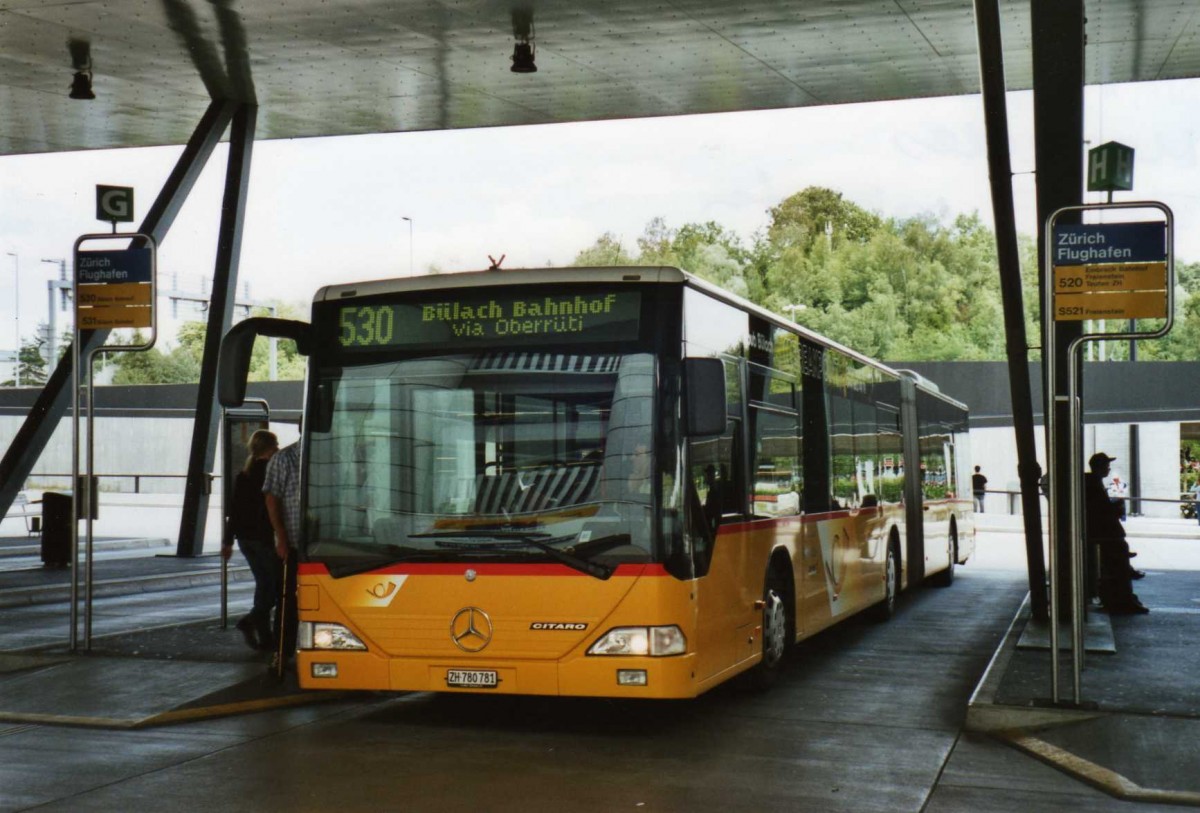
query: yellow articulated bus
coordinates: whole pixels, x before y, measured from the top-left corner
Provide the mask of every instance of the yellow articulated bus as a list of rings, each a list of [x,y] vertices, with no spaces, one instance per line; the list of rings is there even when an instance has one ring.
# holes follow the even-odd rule
[[[236,325],[222,344],[221,403],[241,404],[250,349],[255,335],[292,336],[309,356],[302,452],[304,531],[299,550],[297,671],[304,688],[506,693],[655,698],[692,698],[745,671],[769,684],[792,644],[863,610],[889,618],[899,591],[929,577],[946,585],[974,550],[966,409],[917,376],[888,368],[675,268],[634,267],[490,271],[325,287],[315,296],[311,324],[258,318]]]

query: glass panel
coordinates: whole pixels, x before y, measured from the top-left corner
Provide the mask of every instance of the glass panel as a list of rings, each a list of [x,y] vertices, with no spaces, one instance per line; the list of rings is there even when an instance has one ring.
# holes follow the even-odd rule
[[[881,503],[898,503],[903,499],[904,471],[902,437],[899,428],[899,412],[894,406],[877,404],[876,416],[878,431],[880,478],[878,489]]]
[[[854,413],[852,395],[850,388],[850,360],[839,352],[828,352],[826,358],[826,384],[829,394],[831,465],[831,481],[830,485],[831,507],[834,511],[857,506],[859,501],[855,447]]]
[[[867,397],[861,396],[855,399],[853,408],[855,420],[855,475],[857,506],[874,506],[879,504],[880,500],[879,494],[881,478],[880,473],[879,446],[877,434],[878,429],[874,406]]]
[[[753,514],[759,517],[793,516],[800,513],[803,478],[799,462],[799,440],[797,430],[797,415],[758,409],[754,413],[756,455],[754,473]]]
[[[378,560],[383,561],[542,558],[547,555],[522,541],[533,538],[607,561],[648,561],[652,554],[651,517],[658,483],[653,464],[654,359],[649,354],[576,354],[479,352],[321,370],[321,383],[332,395],[330,431],[312,433],[309,455],[308,506],[317,531],[308,553],[322,561]]]
[[[945,500],[952,493],[953,441],[950,431],[941,423],[942,401],[918,389],[917,399],[919,430],[919,450],[922,490],[925,500]]]
[[[685,355],[693,357],[700,357],[711,354],[726,354],[737,357],[742,355],[748,328],[748,313],[690,288],[685,288],[684,296],[685,310],[685,340],[689,346]]]

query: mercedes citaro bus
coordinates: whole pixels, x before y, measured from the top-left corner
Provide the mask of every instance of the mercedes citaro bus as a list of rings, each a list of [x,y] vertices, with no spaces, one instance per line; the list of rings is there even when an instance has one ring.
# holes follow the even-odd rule
[[[863,610],[888,619],[900,591],[928,578],[946,585],[974,550],[965,408],[914,374],[898,372],[673,267],[624,267],[490,271],[328,286],[316,293],[310,323],[260,318],[240,322],[223,340],[219,381],[224,406],[242,403],[252,342],[257,335],[291,336],[308,358],[302,445],[303,532],[299,544],[297,669],[304,688],[476,692],[655,698],[692,698],[741,673],[765,685],[773,679],[792,644]]]

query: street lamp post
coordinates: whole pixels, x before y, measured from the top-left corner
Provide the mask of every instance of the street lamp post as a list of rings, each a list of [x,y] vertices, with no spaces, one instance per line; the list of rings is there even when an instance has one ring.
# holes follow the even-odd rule
[[[71,290],[71,285],[67,282],[66,265],[66,259],[42,259],[40,262],[59,266],[59,279],[48,281],[48,311],[47,334],[47,350],[46,354],[48,369],[52,370],[58,361],[57,348],[58,339],[57,330],[57,315],[59,308],[59,303],[56,291],[62,295],[62,303],[65,310],[66,302],[66,293]]]
[[[14,268],[14,317],[16,336],[16,348],[14,356],[14,374],[15,386],[20,387],[20,340],[19,267],[19,258],[17,253],[11,252],[5,253],[13,258]]]
[[[413,276],[414,272],[413,255],[413,221],[411,217],[404,216],[402,220],[407,221],[409,226],[409,238],[410,260],[409,277]]]
[[[782,310],[786,311],[790,314],[792,321],[795,321],[797,312],[807,310],[807,304],[788,304],[782,306]]]

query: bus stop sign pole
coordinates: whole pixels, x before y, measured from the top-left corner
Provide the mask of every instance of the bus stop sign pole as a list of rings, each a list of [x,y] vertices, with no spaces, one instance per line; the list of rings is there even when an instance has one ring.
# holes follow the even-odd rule
[[[1056,396],[1055,401],[1067,401],[1069,452],[1066,495],[1069,507],[1066,526],[1070,556],[1072,684],[1074,705],[1081,704],[1081,675],[1084,649],[1085,583],[1084,575],[1085,531],[1082,485],[1082,414],[1077,382],[1082,358],[1081,348],[1088,342],[1110,339],[1155,339],[1166,335],[1173,325],[1174,301],[1173,213],[1165,204],[1150,201],[1069,206],[1058,209],[1048,217],[1044,231],[1049,237],[1044,260],[1047,283],[1043,311],[1048,337],[1045,359],[1047,387],[1052,388],[1059,360],[1053,350],[1057,323],[1093,319],[1119,319],[1134,327],[1137,318],[1164,319],[1159,330],[1085,333],[1072,340],[1067,347],[1068,385],[1066,396]],[[1059,566],[1054,522],[1049,525],[1051,683],[1051,702],[1059,704]],[[1058,225],[1058,220],[1063,214],[1157,209],[1164,219],[1129,223]],[[1062,477],[1051,477],[1047,488],[1051,518],[1057,515]],[[1047,449],[1054,449],[1059,430],[1055,408],[1046,413]]]
[[[70,652],[78,649],[79,537],[78,521],[81,506],[85,506],[85,597],[84,644],[86,651],[91,649],[93,590],[93,524],[97,499],[94,470],[94,407],[93,364],[96,353],[150,350],[157,338],[156,299],[156,241],[151,234],[131,233],[127,234],[87,234],[78,238],[74,247],[74,281],[75,323],[72,347],[72,382],[73,400],[72,423],[72,567],[70,621]],[[118,328],[150,328],[149,340],[139,345],[106,345],[89,350],[85,359],[81,358],[82,333],[97,330],[109,330]],[[81,394],[84,390],[86,394],[86,478],[80,479],[80,438]],[[127,241],[125,248],[109,250],[83,250],[84,243]]]

